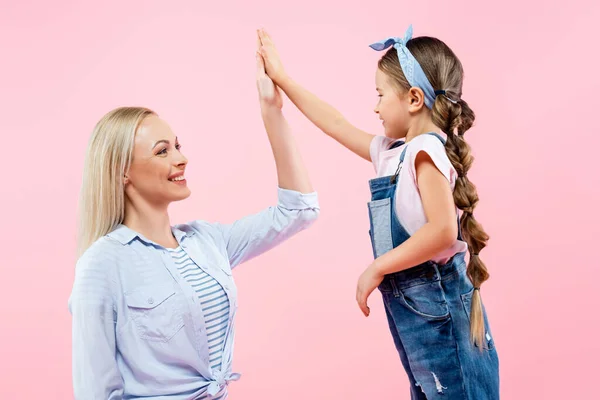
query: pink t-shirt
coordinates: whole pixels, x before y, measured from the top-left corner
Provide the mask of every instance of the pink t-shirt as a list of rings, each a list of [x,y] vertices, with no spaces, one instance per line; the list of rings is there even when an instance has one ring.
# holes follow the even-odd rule
[[[404,144],[396,148],[389,150],[390,145],[396,140],[382,136],[375,136],[371,143],[370,153],[377,177],[392,175],[396,172],[401,154],[405,147],[408,146],[398,180],[395,204],[395,210],[401,224],[411,236],[427,222],[416,178],[415,160],[418,153],[423,150],[428,154],[438,169],[446,177],[453,191],[457,176],[456,172],[447,156],[444,145],[437,137],[429,134],[422,134],[411,140],[408,144]],[[444,263],[457,253],[466,251],[468,247],[464,241],[457,240],[452,246],[432,258],[435,262]],[[441,132],[440,137],[446,139],[446,135]]]

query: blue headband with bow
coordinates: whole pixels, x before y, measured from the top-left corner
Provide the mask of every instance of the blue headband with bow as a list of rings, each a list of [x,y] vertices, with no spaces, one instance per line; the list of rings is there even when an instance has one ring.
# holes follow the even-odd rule
[[[406,44],[412,37],[414,31],[411,24],[404,33],[404,38],[394,37],[390,37],[382,41],[371,44],[370,47],[375,50],[380,51],[384,50],[392,46],[396,49],[401,69],[411,87],[417,87],[422,89],[425,95],[425,105],[431,110],[436,96],[439,94],[445,95],[445,90],[441,90],[435,91],[418,62],[414,57],[406,46]],[[455,104],[455,101],[447,97],[451,101]]]

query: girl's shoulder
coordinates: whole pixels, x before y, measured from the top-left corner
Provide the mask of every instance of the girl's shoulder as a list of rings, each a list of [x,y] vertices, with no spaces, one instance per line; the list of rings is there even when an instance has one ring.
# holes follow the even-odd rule
[[[423,134],[412,139],[407,147],[404,162],[409,164],[409,169],[412,175],[416,177],[416,172],[415,163],[417,155],[422,152],[426,153],[439,171],[452,183],[455,181],[456,176],[456,172],[449,159],[445,149],[445,145],[440,138],[446,140],[445,135],[440,135],[440,137],[429,134]]]
[[[409,142],[409,146],[407,146],[407,152],[413,153],[418,152],[422,150],[429,150],[442,151],[445,155],[445,146],[444,141],[446,140],[446,136],[444,135],[437,136],[432,134],[421,134],[416,137]]]

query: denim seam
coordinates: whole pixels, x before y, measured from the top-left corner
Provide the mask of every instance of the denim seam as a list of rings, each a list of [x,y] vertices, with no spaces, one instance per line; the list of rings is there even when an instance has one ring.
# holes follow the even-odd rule
[[[450,320],[452,324],[452,334],[454,337],[456,355],[460,370],[461,376],[461,384],[463,392],[464,399],[467,400],[466,393],[467,393],[465,385],[465,380],[464,373],[460,357],[460,354],[458,346],[458,339],[456,338],[455,331],[455,327],[452,315],[450,315]]]

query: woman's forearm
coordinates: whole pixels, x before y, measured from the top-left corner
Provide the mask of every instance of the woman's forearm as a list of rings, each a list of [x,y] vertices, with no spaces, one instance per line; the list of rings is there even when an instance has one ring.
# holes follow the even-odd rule
[[[291,130],[280,108],[267,105],[262,105],[261,110],[263,121],[272,149],[277,171],[279,187],[304,193],[309,193],[313,192],[313,188],[311,184],[307,170],[303,162],[297,145],[291,132]]]

